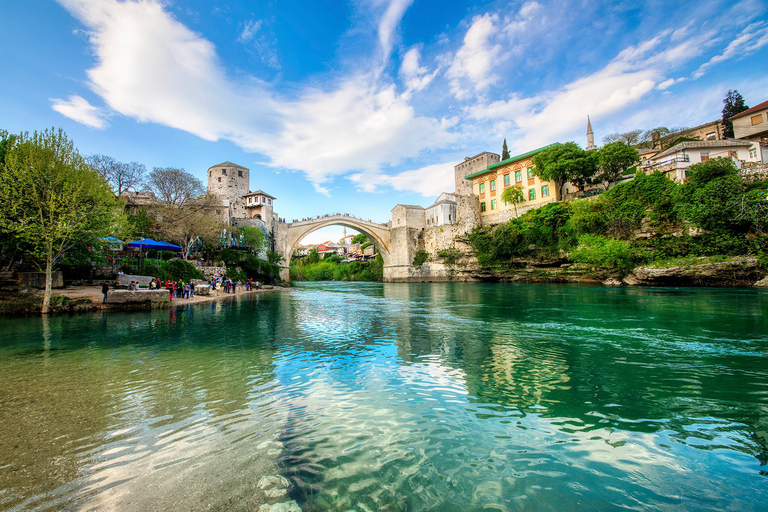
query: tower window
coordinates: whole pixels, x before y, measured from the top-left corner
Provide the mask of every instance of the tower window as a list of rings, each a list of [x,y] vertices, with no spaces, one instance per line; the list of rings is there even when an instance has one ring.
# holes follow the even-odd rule
[[[218,180],[219,183],[221,183],[221,177],[219,177]]]
[[[243,176],[242,171],[238,171],[238,177],[242,177]]]

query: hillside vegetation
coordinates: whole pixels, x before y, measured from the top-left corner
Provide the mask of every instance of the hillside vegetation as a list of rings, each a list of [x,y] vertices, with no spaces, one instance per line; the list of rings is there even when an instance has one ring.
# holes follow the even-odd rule
[[[676,257],[688,261],[696,257],[750,255],[758,258],[764,268],[768,262],[768,180],[745,181],[730,160],[715,159],[690,167],[685,184],[678,184],[659,172],[647,175],[639,173],[632,181],[619,184],[595,198],[553,203],[532,211],[496,227],[478,227],[471,232],[469,239],[481,267],[490,268],[518,267],[533,263],[560,262],[581,263],[625,274],[634,267],[643,264],[660,264]]]

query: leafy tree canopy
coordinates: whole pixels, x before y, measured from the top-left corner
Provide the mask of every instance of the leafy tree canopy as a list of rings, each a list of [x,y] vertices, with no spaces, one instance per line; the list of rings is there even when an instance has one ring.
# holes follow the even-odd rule
[[[513,185],[505,188],[501,195],[501,199],[508,204],[512,204],[514,208],[515,212],[515,216],[517,216],[517,212],[516,205],[526,200],[525,199],[522,186],[517,185]]]
[[[566,182],[572,182],[578,189],[583,189],[586,184],[597,172],[596,157],[593,153],[587,152],[574,142],[568,142],[563,144],[558,144],[544,150],[533,157],[534,173],[542,179],[555,182],[558,186],[561,196],[563,187]]]
[[[111,228],[120,215],[107,182],[89,166],[63,131],[50,129],[32,134],[24,133],[18,136],[17,142],[5,156],[5,161],[0,173],[0,229],[28,245],[32,254],[44,263],[46,283],[41,312],[48,313],[51,295],[51,275],[55,261],[70,249],[79,244],[94,243],[111,232]]]
[[[639,162],[638,150],[621,141],[617,141],[605,145],[597,151],[597,157],[599,172],[595,179],[600,182],[616,183],[622,175]]]
[[[501,160],[506,160],[510,158],[511,158],[508,148],[506,138],[504,138],[503,142]]]

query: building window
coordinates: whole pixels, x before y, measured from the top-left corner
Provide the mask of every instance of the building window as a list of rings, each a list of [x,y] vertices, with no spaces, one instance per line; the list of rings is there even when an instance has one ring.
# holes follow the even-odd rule
[[[238,171],[238,177],[242,177],[243,176],[242,171]]]
[[[504,177],[504,186],[509,186],[510,184],[510,176],[509,174],[505,174]]]
[[[541,188],[541,196],[542,198],[549,197],[549,185],[543,185]]]
[[[522,171],[520,170],[516,171],[515,172],[515,181],[517,182],[521,182],[522,180]]]
[[[533,167],[528,167],[527,171],[527,175],[528,179],[533,179],[534,177],[533,171]]]
[[[226,175],[227,173],[226,169],[222,169],[222,175]]]
[[[756,125],[763,123],[762,114],[757,114],[759,115],[752,116],[751,119],[751,123],[753,126]]]
[[[709,160],[709,152],[703,152],[703,150],[700,154],[701,160],[703,162],[705,162]]]
[[[486,210],[486,204],[485,202],[481,202],[480,207],[481,208],[481,212],[485,212]]]
[[[536,198],[536,192],[535,188],[530,188],[528,192],[528,200],[535,200]]]
[[[268,204],[270,204],[271,206],[272,202],[271,199],[268,199]]]
[[[490,183],[490,191],[492,191],[492,192],[496,190],[496,182],[495,180],[491,180]]]
[[[750,148],[749,151],[749,157],[752,158],[756,158],[757,156],[757,150],[754,148]]]
[[[497,206],[496,200],[494,199],[495,200],[491,200],[491,210],[496,210]]]
[[[479,186],[479,193],[481,194],[485,193],[485,185],[484,183],[480,183]]]
[[[219,177],[218,180],[219,183],[221,183],[221,177]]]
[[[716,132],[713,132],[706,134],[706,140],[715,140],[716,138]]]

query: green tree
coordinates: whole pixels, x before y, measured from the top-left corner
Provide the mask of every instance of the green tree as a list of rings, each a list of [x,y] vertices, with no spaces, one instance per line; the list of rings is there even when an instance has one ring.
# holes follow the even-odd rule
[[[691,166],[688,171],[685,184],[679,187],[676,199],[676,209],[682,218],[689,220],[699,227],[712,232],[725,232],[742,231],[745,223],[740,217],[741,210],[740,205],[743,192],[743,181],[731,159],[716,158],[705,162]]]
[[[311,264],[318,263],[320,259],[319,256],[318,252],[316,248],[311,248],[313,249],[310,249],[306,258],[306,263]]]
[[[360,243],[360,244],[364,243],[368,241],[368,237],[364,234],[363,233],[359,233],[352,238],[352,244],[356,244]]]
[[[593,152],[587,152],[574,142],[567,143],[554,145],[544,150],[533,157],[534,173],[542,179],[548,181],[554,181],[558,188],[559,198],[563,197],[563,187],[569,181],[581,191],[597,171],[596,158]]]
[[[502,161],[511,158],[508,148],[506,138],[504,138],[503,143],[501,159]]]
[[[128,225],[128,231],[127,236],[130,238],[156,238],[156,234],[154,230],[156,220],[147,213],[146,209],[142,208],[132,215],[127,215]]]
[[[412,263],[413,266],[418,267],[422,266],[429,258],[429,253],[424,250],[417,250]]]
[[[522,187],[518,185],[513,185],[505,188],[501,195],[501,199],[505,202],[513,205],[515,213],[515,217],[519,216],[518,215],[516,205],[520,203],[525,201]]]
[[[270,251],[272,250],[268,251],[267,252],[267,258],[269,262],[278,265],[283,261],[285,260],[285,257],[280,253],[276,251]]]
[[[45,274],[45,287],[41,312],[45,314],[49,312],[52,290],[51,278],[54,264],[66,251],[79,244],[92,243],[109,234],[113,220],[118,214],[112,193],[107,182],[89,166],[63,131],[50,129],[41,133],[21,134],[16,145],[7,153],[0,175],[0,226],[16,238],[28,244],[33,255],[43,262]]]
[[[724,138],[733,138],[734,136],[733,125],[730,118],[744,111],[749,109],[740,93],[736,90],[729,90],[723,101],[722,117],[723,133]]]
[[[597,181],[606,183],[609,185],[618,181],[624,173],[637,164],[639,160],[639,155],[637,150],[626,143],[621,141],[617,141],[605,145],[597,151],[597,158],[599,173],[596,177]]]
[[[267,237],[261,230],[255,227],[245,226],[238,229],[243,236],[243,241],[244,245],[255,253],[258,253],[265,249],[267,245]]]
[[[10,151],[15,144],[18,138],[15,134],[10,134],[5,130],[0,130],[0,169],[4,163],[6,154]]]

